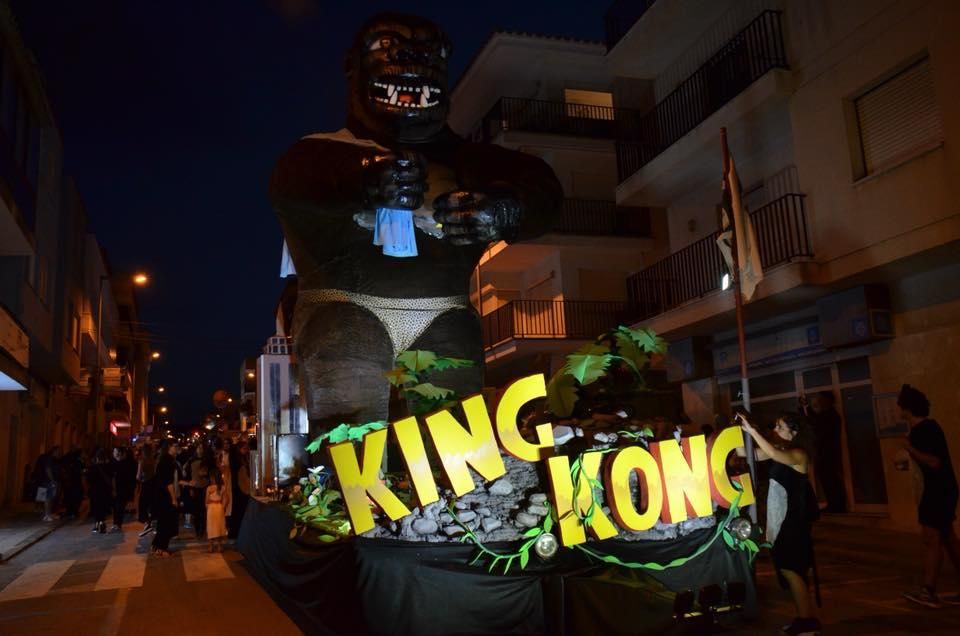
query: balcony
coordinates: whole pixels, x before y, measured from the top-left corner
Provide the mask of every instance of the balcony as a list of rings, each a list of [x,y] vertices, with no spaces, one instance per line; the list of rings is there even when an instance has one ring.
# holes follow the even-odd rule
[[[617,162],[619,181],[622,183],[740,94],[772,69],[788,69],[780,11],[764,11],[737,34],[649,112],[633,119],[618,113],[618,131],[622,133],[617,142]]]
[[[627,321],[632,315],[626,303],[617,302],[527,300],[516,300],[508,303],[482,317],[484,348],[489,349],[515,339],[541,339],[592,340],[609,329]]]
[[[482,140],[489,142],[502,132],[518,131],[568,136],[608,139],[613,140],[617,135],[618,120],[624,118],[629,111],[612,107],[508,97],[501,97],[482,119]]]
[[[605,42],[608,50],[612,49],[629,31],[632,27],[657,0],[616,0],[608,9],[604,16]]]
[[[582,199],[564,199],[560,216],[552,228],[553,233],[587,236],[615,236],[631,238],[649,238],[651,234],[651,222],[649,208],[617,206],[614,202]]]
[[[720,289],[723,276],[727,270],[716,242],[719,232],[714,233],[676,252],[627,279],[628,296],[636,321],[645,320]],[[761,262],[765,271],[778,265],[813,256],[805,215],[804,194],[787,194],[751,213],[759,246]]]

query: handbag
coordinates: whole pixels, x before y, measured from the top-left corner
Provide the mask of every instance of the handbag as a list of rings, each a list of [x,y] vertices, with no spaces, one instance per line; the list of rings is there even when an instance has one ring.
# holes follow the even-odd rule
[[[46,502],[48,498],[48,487],[42,486],[37,488],[37,491],[35,501],[38,502]]]

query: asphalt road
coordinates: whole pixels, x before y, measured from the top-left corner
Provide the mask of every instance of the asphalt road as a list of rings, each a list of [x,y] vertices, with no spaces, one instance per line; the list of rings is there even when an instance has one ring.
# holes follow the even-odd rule
[[[130,524],[122,534],[92,535],[88,523],[76,522],[61,528],[0,567],[0,632],[3,636],[56,634],[60,636],[131,634],[217,635],[262,634],[285,636],[301,632],[248,574],[238,553],[229,549],[223,554],[208,554],[206,544],[192,539],[192,530],[182,530],[185,541],[174,540],[175,556],[164,559],[148,556],[150,536],[138,540],[139,524]],[[880,521],[828,516],[816,526],[817,552],[824,605],[821,611],[825,634],[944,635],[960,634],[960,606],[936,610],[915,606],[901,597],[902,592],[915,586],[919,578],[920,536],[884,530]],[[757,585],[763,611],[760,620],[731,633],[764,635],[773,634],[792,617],[792,606],[786,593],[778,588],[769,560],[758,561]],[[960,577],[946,562],[941,579],[943,590],[960,590]]]

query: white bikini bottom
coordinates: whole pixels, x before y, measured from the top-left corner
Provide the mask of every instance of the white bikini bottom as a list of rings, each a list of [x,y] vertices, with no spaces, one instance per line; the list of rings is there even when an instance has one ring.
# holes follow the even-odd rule
[[[298,334],[300,325],[304,325],[317,306],[323,303],[338,302],[351,303],[367,309],[377,317],[386,329],[392,341],[395,356],[411,347],[437,317],[452,309],[467,308],[469,299],[465,296],[436,297],[411,299],[401,298],[387,298],[333,289],[301,290],[298,294],[294,333]]]

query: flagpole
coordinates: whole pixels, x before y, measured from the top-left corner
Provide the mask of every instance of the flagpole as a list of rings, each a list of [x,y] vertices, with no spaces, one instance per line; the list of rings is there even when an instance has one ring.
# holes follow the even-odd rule
[[[737,235],[734,215],[731,210],[729,216],[731,235],[731,257],[734,271],[730,273],[734,283],[733,290],[735,298],[735,310],[740,367],[742,402],[745,411],[751,413],[751,403],[746,353],[740,269],[736,239]],[[756,489],[757,483],[755,460],[754,441],[751,435],[745,435],[745,451],[752,484]],[[729,178],[730,162],[726,128],[722,126],[720,133],[723,163],[723,176],[725,181]],[[751,522],[757,523],[757,506],[753,505],[749,507]],[[728,183],[727,187],[733,192],[733,184]]]

